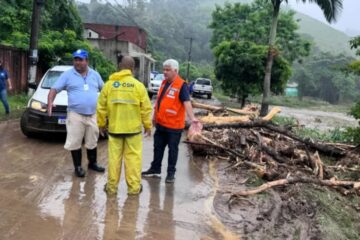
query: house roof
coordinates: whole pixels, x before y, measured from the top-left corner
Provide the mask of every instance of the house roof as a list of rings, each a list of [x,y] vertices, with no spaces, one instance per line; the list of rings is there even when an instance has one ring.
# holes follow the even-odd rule
[[[138,46],[143,49],[146,50],[147,46],[147,35],[146,31],[139,27],[135,26],[128,26],[112,25],[106,24],[88,23],[84,23],[84,27],[85,29],[89,29],[99,34],[99,38],[102,39],[114,39],[123,41],[127,41],[137,45]]]

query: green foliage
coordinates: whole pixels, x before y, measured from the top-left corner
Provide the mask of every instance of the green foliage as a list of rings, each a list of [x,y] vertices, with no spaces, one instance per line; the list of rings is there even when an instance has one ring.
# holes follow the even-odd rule
[[[297,125],[297,120],[293,117],[288,117],[276,115],[272,118],[271,122],[277,125],[280,125],[293,126]]]
[[[300,34],[311,42],[313,46],[314,46],[323,52],[329,52],[335,55],[342,54],[354,57],[355,55],[355,51],[350,49],[349,44],[350,37],[343,32],[335,29],[327,24],[317,20],[299,12],[295,13],[295,17],[298,21],[299,26],[298,33]],[[313,52],[313,49],[310,51]]]
[[[257,95],[262,91],[263,70],[267,57],[267,46],[262,45],[258,45],[252,42],[238,41],[225,41],[213,49],[216,60],[215,65],[215,72],[216,76],[222,83],[222,88],[228,93],[233,96],[237,96],[241,99],[247,98],[248,94]],[[274,58],[274,69],[272,73],[272,91],[276,93],[282,93],[287,81],[291,74],[290,66],[286,60],[280,56]]]
[[[230,41],[234,40],[249,41],[262,45],[267,45],[269,40],[270,24],[272,20],[272,5],[265,0],[257,0],[250,4],[243,4],[239,3],[231,4],[227,3],[224,7],[217,6],[215,10],[212,14],[212,21],[209,27],[214,30],[211,40],[211,47],[213,48],[220,44],[223,41]],[[298,25],[294,18],[294,11],[280,12],[277,34],[277,44],[282,56],[286,58],[290,62],[308,55],[310,48],[310,42],[301,38],[301,36],[295,31],[298,29]]]
[[[307,96],[318,98],[333,104],[336,104],[344,102],[351,102],[359,97],[360,83],[359,79],[353,74],[345,70],[352,58],[342,55],[333,55],[329,53],[318,53],[318,54],[306,59],[301,65],[299,64],[295,65],[294,72],[291,81],[297,82],[300,98]]]
[[[353,141],[358,144],[360,144],[360,120],[359,122],[359,126],[356,128],[348,128],[347,130],[349,135],[353,137]],[[358,100],[356,104],[352,107],[350,113],[355,119],[359,120],[360,118],[360,101]],[[357,36],[350,41],[351,48],[357,49],[357,50],[356,54],[360,56],[360,36]],[[354,61],[348,66],[350,70],[359,76],[360,74],[360,61],[359,60],[355,61]],[[358,82],[358,88],[360,88],[360,79]]]
[[[211,65],[207,63],[192,63],[190,64],[189,73],[189,79],[187,80],[191,81],[201,77],[203,78],[207,78],[213,80],[215,79],[215,75],[214,74],[212,65]],[[179,73],[184,79],[186,78],[187,70],[187,62],[185,62],[180,64],[180,68]]]
[[[0,108],[0,121],[12,119],[18,119],[24,111],[24,109],[26,106],[29,99],[29,96],[26,94],[21,94],[17,95],[9,95],[7,99],[10,107],[10,115],[5,115],[5,111],[4,110]]]
[[[110,75],[116,71],[117,71],[117,68],[116,67],[110,60],[106,59],[100,50],[95,48],[96,49],[91,49],[90,54],[90,64],[92,64],[94,69],[95,68],[98,71],[104,81],[107,81]]]
[[[304,138],[308,138],[312,139],[316,141],[333,142],[349,143],[353,143],[353,138],[348,132],[348,130],[345,130],[337,127],[337,128],[330,130],[326,132],[322,132],[316,129],[304,128],[296,128],[295,131],[296,135],[301,137]]]
[[[175,0],[151,0],[147,1],[141,0],[131,0],[127,6],[122,6],[115,4],[102,4],[94,0],[89,4],[79,4],[79,11],[82,17],[85,22],[101,23],[122,25],[139,26],[147,31],[148,35],[148,49],[160,63],[169,58],[173,58],[185,63],[187,58],[189,47],[189,40],[185,38],[194,37],[192,48],[192,61],[199,63],[203,61],[208,62],[212,62],[212,57],[209,45],[209,41],[211,33],[207,26],[210,19],[210,10],[203,5],[210,4],[211,0],[185,0],[181,1]],[[157,68],[162,68],[158,64]]]
[[[83,26],[80,17],[72,0],[47,0],[45,3],[41,16],[41,25],[38,44],[39,52],[39,60],[38,65],[45,70],[56,64],[71,64],[71,53],[80,48],[87,49],[90,53],[90,60],[95,63],[103,79],[107,79],[108,75],[115,70],[115,66],[109,61],[105,60],[104,56],[97,50],[96,50],[86,41],[82,38]],[[29,49],[31,17],[32,13],[32,0],[19,1],[9,0],[2,3],[3,10],[0,19],[0,43],[26,50]]]
[[[356,119],[360,119],[360,101],[359,101],[355,104],[356,105],[351,108],[351,112],[350,112],[352,116]]]

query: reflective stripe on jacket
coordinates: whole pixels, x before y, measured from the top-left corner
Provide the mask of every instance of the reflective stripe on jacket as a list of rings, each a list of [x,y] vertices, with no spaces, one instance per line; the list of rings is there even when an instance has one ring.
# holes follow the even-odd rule
[[[170,85],[167,89],[160,103],[159,108],[157,103],[155,104],[156,108],[155,107],[156,117],[156,123],[164,127],[172,129],[183,129],[185,126],[185,106],[181,101],[179,97],[181,88],[184,83],[184,81],[181,77],[177,75],[174,81]],[[166,80],[164,80],[161,86],[158,95],[157,100],[158,102],[160,97],[165,86]]]
[[[99,127],[106,127],[108,123],[108,129],[109,133],[119,134],[138,133],[142,132],[142,124],[145,129],[152,129],[151,116],[151,112],[152,110],[150,100],[147,94],[147,91],[144,85],[133,77],[130,70],[122,70],[111,75],[109,79],[105,84],[98,99],[97,108],[97,122]]]

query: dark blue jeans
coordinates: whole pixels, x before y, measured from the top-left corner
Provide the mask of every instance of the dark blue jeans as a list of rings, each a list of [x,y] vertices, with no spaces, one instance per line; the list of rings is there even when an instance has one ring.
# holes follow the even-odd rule
[[[176,165],[178,157],[178,148],[181,136],[181,132],[172,132],[162,131],[157,129],[155,132],[154,137],[154,158],[152,163],[151,164],[151,169],[157,172],[161,173],[161,168],[164,152],[167,145],[169,149],[168,156],[168,161],[167,174],[170,175],[174,175],[176,170]]]
[[[9,113],[10,109],[9,111],[9,106],[7,100],[7,93],[6,89],[2,89],[0,92],[0,99],[4,106],[6,114],[7,113]]]

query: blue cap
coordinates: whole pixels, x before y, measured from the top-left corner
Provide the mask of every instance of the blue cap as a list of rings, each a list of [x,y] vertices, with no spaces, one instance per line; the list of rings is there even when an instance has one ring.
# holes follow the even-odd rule
[[[83,59],[88,58],[88,53],[87,51],[82,49],[79,49],[72,54],[73,58],[79,58]]]

